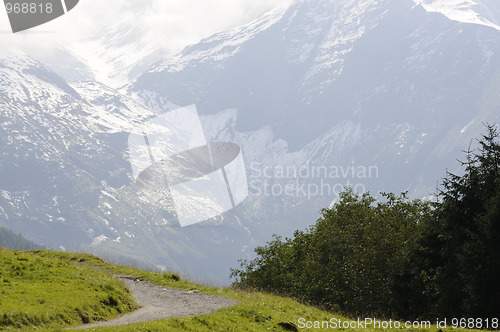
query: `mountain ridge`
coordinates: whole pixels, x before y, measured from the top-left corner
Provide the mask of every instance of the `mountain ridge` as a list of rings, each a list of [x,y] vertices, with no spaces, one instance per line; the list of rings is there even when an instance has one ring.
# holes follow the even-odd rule
[[[124,88],[114,89],[95,81],[67,81],[34,57],[15,52],[0,56],[0,172],[0,224],[52,248],[76,250],[137,260],[144,264],[224,284],[228,283],[228,268],[237,266],[239,258],[252,258],[252,249],[270,240],[273,233],[290,236],[293,230],[307,228],[318,216],[318,212],[337,198],[338,189],[349,184],[363,191],[408,192],[415,197],[433,197],[437,181],[445,176],[443,169],[454,171],[456,158],[483,129],[482,122],[499,122],[500,62],[500,43],[497,30],[481,25],[456,22],[440,14],[430,13],[410,0],[378,1],[373,0],[329,2],[310,0],[296,3],[285,10],[280,9],[243,27],[214,36],[187,48],[177,57],[157,64]],[[133,179],[127,144],[128,134],[145,129],[144,124],[160,114],[193,104],[197,106],[207,142],[232,142],[240,146],[246,165],[250,197],[238,207],[213,220],[180,229],[173,204],[156,204],[155,198],[140,190]],[[346,167],[377,168],[371,177],[350,175],[314,177],[312,167]],[[278,169],[304,170],[305,176],[276,176]]]

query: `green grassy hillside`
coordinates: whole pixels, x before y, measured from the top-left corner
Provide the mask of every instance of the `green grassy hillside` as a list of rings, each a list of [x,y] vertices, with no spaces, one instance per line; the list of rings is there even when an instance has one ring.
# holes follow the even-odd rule
[[[0,329],[46,327],[63,327],[82,324],[97,320],[112,318],[124,312],[130,311],[135,308],[135,304],[128,290],[121,282],[108,273],[91,268],[94,263],[87,265],[86,260],[94,262],[99,260],[90,256],[42,251],[32,251],[26,252],[0,249]]]
[[[243,292],[225,288],[213,288],[191,283],[178,278],[175,274],[148,272],[129,267],[116,266],[89,255],[43,251],[22,252],[2,249],[0,253],[0,329],[13,330],[18,328],[54,331],[70,326],[74,326],[101,319],[109,319],[134,308],[134,303],[124,285],[110,273],[134,275],[140,279],[164,286],[187,290],[197,290],[208,294],[228,297],[239,303],[235,306],[221,309],[213,314],[194,317],[161,320],[120,327],[97,328],[96,331],[286,331],[279,324],[283,322],[292,322],[299,327],[301,322],[322,322],[334,319],[346,320],[342,317],[310,306],[301,304],[294,300],[257,292]],[[304,328],[299,331],[321,331],[341,329],[313,329]],[[360,328],[353,331],[373,331],[373,329]],[[439,331],[433,327],[425,330]],[[393,329],[399,331],[405,329]]]

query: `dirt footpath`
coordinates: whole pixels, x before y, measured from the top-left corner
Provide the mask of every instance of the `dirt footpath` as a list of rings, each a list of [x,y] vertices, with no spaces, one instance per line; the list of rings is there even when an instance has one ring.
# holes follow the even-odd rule
[[[139,309],[113,320],[89,324],[77,328],[79,329],[106,326],[116,326],[167,318],[192,316],[212,313],[221,308],[235,305],[237,303],[226,298],[203,294],[196,291],[186,291],[173,289],[169,289],[143,281],[139,280],[132,276],[115,276],[123,281],[130,290],[136,302],[139,306]]]

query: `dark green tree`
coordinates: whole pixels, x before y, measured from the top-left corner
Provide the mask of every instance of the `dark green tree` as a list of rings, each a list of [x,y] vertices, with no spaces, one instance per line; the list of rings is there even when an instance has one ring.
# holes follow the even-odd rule
[[[322,211],[322,217],[306,232],[296,231],[293,239],[276,238],[265,246],[256,249],[257,258],[242,263],[242,269],[232,271],[236,286],[278,293],[353,315],[395,316],[399,318],[491,318],[500,316],[500,211],[500,148],[498,130],[493,126],[487,126],[487,133],[479,139],[477,151],[467,150],[463,175],[447,174],[437,203],[432,204],[418,200],[409,200],[405,195],[383,194],[385,202],[376,201],[370,194],[356,195],[349,189],[342,193],[338,202],[331,208]]]
[[[466,153],[466,161],[462,162],[465,174],[459,175],[449,173],[443,183],[443,189],[440,193],[440,201],[437,205],[435,220],[425,223],[422,228],[422,235],[412,253],[411,265],[406,272],[407,290],[413,300],[408,304],[402,306],[404,314],[413,316],[420,315],[447,317],[498,317],[500,312],[500,239],[500,156],[499,133],[495,126],[487,125],[487,132],[478,142],[478,150],[473,152],[470,148]]]

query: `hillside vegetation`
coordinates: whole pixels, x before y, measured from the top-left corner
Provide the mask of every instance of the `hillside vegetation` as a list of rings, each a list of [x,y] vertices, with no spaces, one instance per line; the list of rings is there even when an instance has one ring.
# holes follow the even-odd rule
[[[374,315],[380,317],[443,319],[463,318],[475,320],[473,326],[498,329],[500,316],[500,150],[499,133],[495,126],[487,126],[487,132],[478,142],[478,151],[467,151],[463,163],[464,175],[447,174],[438,202],[431,203],[420,200],[409,200],[405,195],[384,194],[384,201],[378,201],[369,194],[359,195],[347,189],[333,207],[323,210],[323,215],[308,231],[296,231],[292,239],[277,237],[265,246],[256,249],[257,259],[242,262],[242,269],[233,271],[237,286],[248,289],[256,289],[295,297],[307,302],[350,315]],[[488,326],[486,322],[497,322]]]
[[[28,252],[0,249],[0,329],[34,327],[52,327],[76,325],[92,321],[111,318],[135,308],[135,304],[128,290],[124,285],[108,273],[91,268],[86,265],[87,260],[97,261],[98,259],[89,256],[43,251],[32,251]]]
[[[0,227],[0,247],[11,249],[27,250],[44,249],[43,247],[38,245],[31,241],[27,240],[20,234],[16,234],[4,227]]]
[[[15,330],[21,327],[25,330],[58,331],[65,327],[79,325],[96,320],[111,318],[134,308],[134,304],[128,292],[118,280],[109,273],[133,275],[140,279],[166,287],[188,290],[197,290],[207,294],[227,297],[236,301],[238,305],[221,309],[213,314],[192,317],[167,319],[116,327],[104,327],[92,329],[98,331],[276,331],[286,331],[285,327],[291,323],[299,327],[308,323],[309,325],[348,321],[342,316],[300,303],[294,300],[259,292],[239,291],[227,288],[215,288],[191,283],[181,279],[176,274],[143,271],[130,267],[116,266],[89,255],[44,251],[16,251],[1,249],[0,254],[1,292],[0,301],[0,330]],[[434,327],[420,331],[462,331],[455,329],[440,329]],[[348,329],[354,331],[372,331],[377,329],[368,328]],[[305,328],[300,331],[324,331],[325,329]],[[387,331],[401,331],[401,329],[381,329]]]
[[[135,309],[136,305],[128,289],[112,274],[129,275],[161,286],[185,290],[196,290],[207,294],[232,298],[238,305],[220,309],[216,313],[194,317],[166,319],[117,327],[102,327],[94,330],[113,331],[275,331],[296,330],[313,331],[336,330],[365,331],[400,331],[405,328],[342,325],[350,320],[337,314],[342,313],[354,320],[377,317],[381,323],[395,317],[408,322],[436,323],[436,318],[448,319],[446,327],[411,328],[412,331],[461,331],[458,327],[498,330],[500,313],[500,154],[499,133],[490,125],[487,133],[479,142],[479,151],[467,151],[464,176],[449,174],[444,183],[439,202],[433,203],[408,199],[405,195],[384,194],[384,201],[378,201],[369,194],[358,195],[349,190],[342,194],[337,204],[323,211],[323,216],[308,231],[297,231],[293,239],[276,238],[266,246],[257,248],[257,259],[243,263],[243,269],[232,271],[237,280],[235,288],[214,288],[188,282],[174,274],[143,271],[131,267],[117,266],[90,255],[35,250],[27,251],[0,249],[0,330],[27,329],[54,330],[112,318]]]

